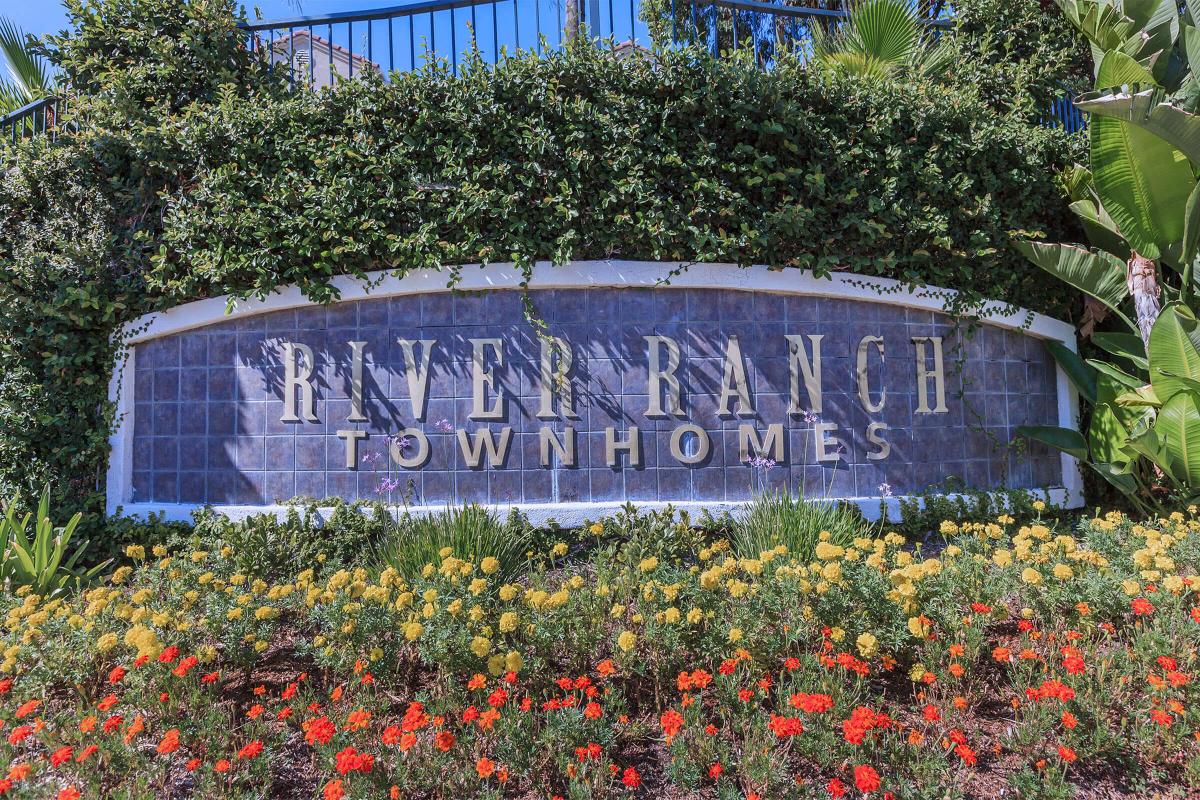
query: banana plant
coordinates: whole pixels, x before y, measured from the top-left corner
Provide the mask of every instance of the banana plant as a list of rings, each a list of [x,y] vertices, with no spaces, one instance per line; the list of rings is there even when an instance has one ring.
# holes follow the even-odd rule
[[[1056,0],[1072,24],[1089,39],[1095,62],[1095,91],[1078,98],[1076,105],[1089,113],[1089,167],[1076,165],[1063,174],[1063,183],[1089,243],[1085,245],[1019,241],[1015,244],[1033,263],[1088,295],[1085,335],[1106,317],[1116,329],[1091,335],[1092,340],[1109,358],[1083,360],[1066,348],[1053,348],[1055,358],[1093,408],[1088,434],[1048,427],[1024,427],[1020,433],[1077,456],[1143,508],[1156,507],[1167,498],[1200,498],[1200,360],[1196,330],[1196,262],[1200,254],[1200,118],[1196,114],[1200,89],[1192,67],[1200,64],[1200,30],[1195,26],[1200,0],[1192,0],[1182,14],[1174,0]]]
[[[37,595],[47,597],[59,595],[92,579],[106,567],[109,561],[85,570],[75,567],[88,545],[86,541],[71,550],[70,544],[83,515],[77,512],[64,527],[55,527],[49,517],[49,488],[42,493],[35,519],[28,513],[19,518],[15,502],[7,503],[0,524],[0,580],[8,591],[27,586]],[[31,532],[30,521],[34,523]]]

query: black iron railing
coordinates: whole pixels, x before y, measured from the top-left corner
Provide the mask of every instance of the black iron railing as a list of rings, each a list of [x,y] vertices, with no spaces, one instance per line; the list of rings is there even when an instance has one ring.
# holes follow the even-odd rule
[[[24,138],[41,135],[55,136],[59,129],[59,116],[65,109],[65,101],[56,97],[45,97],[33,101],[20,108],[0,117],[0,142],[14,142]]]
[[[560,48],[570,31],[579,31],[629,47],[649,43],[649,31],[638,15],[638,0],[579,0],[573,20],[571,0],[425,0],[376,10],[253,22],[244,26],[248,32],[248,47],[286,69],[291,84],[318,88],[371,71],[385,77],[393,71],[408,72],[433,59],[444,59],[456,72],[465,51],[474,50],[485,62],[496,63],[503,53]]]
[[[296,17],[246,23],[247,46],[285,71],[292,86],[317,89],[373,72],[386,80],[391,73],[411,71],[433,59],[444,60],[456,73],[467,51],[491,64],[506,55],[526,51],[541,52],[560,48],[569,36],[584,36],[610,43],[619,53],[651,45],[652,29],[641,17],[641,0],[420,0],[412,3],[371,10]],[[831,31],[847,16],[838,0],[814,0],[836,4],[833,8],[785,6],[763,0],[661,0],[664,6],[654,13],[670,15],[658,32],[677,44],[698,44],[717,54],[750,51],[753,60],[766,69],[783,53],[810,54],[816,29]],[[66,102],[54,97],[41,99],[0,118],[0,142],[59,132]],[[1051,103],[1043,123],[1075,131],[1086,128],[1086,116],[1073,106],[1071,97],[1065,95]],[[937,11],[928,11],[925,21],[935,32],[953,25]]]

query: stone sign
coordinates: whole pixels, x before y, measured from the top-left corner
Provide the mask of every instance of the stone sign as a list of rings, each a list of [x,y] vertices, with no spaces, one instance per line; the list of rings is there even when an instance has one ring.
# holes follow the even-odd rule
[[[389,278],[369,293],[350,283],[334,306],[308,305],[294,291],[224,314],[224,298],[191,304],[134,324],[130,350],[113,383],[121,414],[109,483],[109,509],[182,511],[197,506],[273,506],[294,497],[364,499],[417,508],[475,501],[495,506],[600,508],[629,501],[717,507],[774,487],[822,497],[879,498],[946,486],[1056,490],[1063,501],[1078,482],[1073,462],[1036,444],[1013,443],[1016,426],[1072,424],[1074,402],[1045,345],[1046,338],[1070,341],[1070,327],[1034,314],[999,315],[971,334],[939,311],[941,301],[876,279],[871,287],[849,275],[820,282],[801,272],[704,265],[661,283],[675,265],[598,263],[542,268],[527,295],[537,324],[528,321],[518,276],[508,267],[466,268],[464,286],[487,291],[445,291],[445,275]]]

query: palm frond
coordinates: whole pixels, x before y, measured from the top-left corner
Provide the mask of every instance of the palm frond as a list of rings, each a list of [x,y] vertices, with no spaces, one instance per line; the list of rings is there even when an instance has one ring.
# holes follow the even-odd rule
[[[53,93],[54,89],[54,82],[43,60],[34,54],[28,47],[26,34],[7,17],[0,16],[0,50],[6,63],[10,77],[9,84],[21,92],[25,99],[23,104]]]
[[[845,21],[835,33],[814,35],[812,58],[816,65],[837,72],[851,74],[861,77],[879,77],[904,72],[931,77],[945,70],[953,59],[953,50],[946,44],[936,42],[930,37],[916,5],[910,0],[860,0],[851,9]]]

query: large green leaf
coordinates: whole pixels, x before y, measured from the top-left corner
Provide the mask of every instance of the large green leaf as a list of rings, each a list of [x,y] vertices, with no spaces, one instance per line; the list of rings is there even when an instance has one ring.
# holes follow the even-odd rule
[[[1130,123],[1151,133],[1168,143],[1188,157],[1196,166],[1200,168],[1200,117],[1166,103],[1167,95],[1161,88],[1149,88],[1134,92],[1126,91],[1102,91],[1082,95],[1076,102],[1077,107],[1093,116],[1093,125],[1098,117],[1109,118]]]
[[[1133,324],[1119,309],[1119,305],[1128,295],[1125,264],[1114,256],[1102,251],[1092,251],[1075,245],[1017,240],[1013,245],[1035,264],[1061,280],[1090,295],[1118,314],[1133,329]]]
[[[1136,363],[1141,362],[1141,366],[1145,367],[1146,355],[1145,347],[1140,336],[1131,333],[1111,332],[1105,331],[1092,334],[1091,341],[1096,345],[1107,352],[1117,356],[1125,357]]]
[[[1200,182],[1191,193],[1185,208],[1184,235],[1180,248],[1178,260],[1182,265],[1193,263],[1198,254],[1198,245],[1200,245]],[[1192,277],[1193,283],[1198,277],[1193,270]]]
[[[1195,316],[1187,307],[1174,302],[1165,307],[1161,312],[1151,331],[1147,350],[1151,367],[1150,378],[1159,400],[1165,404],[1178,392],[1187,391],[1188,387],[1179,377],[1200,381],[1200,327]]]
[[[1137,125],[1108,117],[1095,117],[1090,122],[1090,149],[1094,179],[1101,203],[1133,250],[1154,260],[1178,246],[1183,237],[1183,211],[1195,183],[1190,164],[1182,153],[1154,134]]]
[[[1021,426],[1016,429],[1016,434],[1044,444],[1073,456],[1078,459],[1085,460],[1088,455],[1087,441],[1080,432],[1066,428],[1054,426]]]
[[[1127,389],[1135,389],[1143,385],[1144,381],[1135,376],[1129,374],[1113,363],[1097,359],[1088,359],[1086,363],[1093,367],[1098,373],[1098,381],[1103,385],[1105,378],[1110,379],[1115,391],[1119,394]],[[1105,392],[1098,390],[1098,402],[1106,402],[1107,398]]]
[[[1088,442],[1091,461],[1127,465],[1132,459],[1134,455],[1127,449],[1126,444],[1129,434],[1128,428],[1122,423],[1113,407],[1107,403],[1101,403],[1094,407],[1091,421],[1088,430]]]
[[[1167,453],[1172,471],[1176,477],[1187,482],[1188,487],[1200,487],[1200,396],[1192,392],[1180,392],[1167,401],[1158,413],[1155,428]]]
[[[1066,374],[1079,393],[1090,403],[1096,403],[1096,379],[1094,370],[1086,364],[1078,354],[1060,342],[1048,341],[1046,346],[1051,355]]]
[[[1097,69],[1095,81],[1097,90],[1101,89],[1131,85],[1154,84],[1153,74],[1127,54],[1112,49],[1106,53]]]
[[[1115,224],[1097,203],[1089,199],[1082,199],[1071,203],[1069,207],[1079,218],[1083,226],[1089,242],[1092,246],[1105,251],[1124,261],[1130,257],[1131,252],[1128,244],[1117,229]]]

